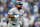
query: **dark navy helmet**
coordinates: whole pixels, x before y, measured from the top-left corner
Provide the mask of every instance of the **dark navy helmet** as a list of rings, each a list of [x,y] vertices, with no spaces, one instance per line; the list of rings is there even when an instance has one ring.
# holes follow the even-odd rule
[[[20,2],[18,2],[14,5],[22,5],[22,3]]]

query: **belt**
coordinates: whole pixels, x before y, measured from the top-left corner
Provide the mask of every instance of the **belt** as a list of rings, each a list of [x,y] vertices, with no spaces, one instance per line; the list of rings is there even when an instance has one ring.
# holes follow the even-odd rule
[[[13,24],[11,25],[16,26],[16,24]]]

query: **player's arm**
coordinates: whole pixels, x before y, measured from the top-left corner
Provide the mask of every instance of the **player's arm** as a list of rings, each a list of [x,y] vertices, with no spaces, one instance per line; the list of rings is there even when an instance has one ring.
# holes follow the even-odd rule
[[[13,17],[18,18],[19,16],[20,15],[16,15],[15,12],[12,8],[8,13],[8,18],[15,18]],[[14,13],[15,15],[13,15]]]
[[[14,18],[13,14],[14,10],[12,9],[10,9],[8,13],[8,18]]]
[[[8,18],[19,18],[21,16],[19,15],[8,15]]]
[[[8,13],[8,18],[14,18],[14,16],[13,15],[9,15]]]

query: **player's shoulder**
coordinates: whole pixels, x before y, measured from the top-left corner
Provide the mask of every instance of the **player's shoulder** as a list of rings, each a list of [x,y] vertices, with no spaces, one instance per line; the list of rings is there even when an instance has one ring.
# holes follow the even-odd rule
[[[24,10],[23,9],[19,10],[23,12]]]
[[[15,7],[13,8],[9,9],[11,10],[15,10],[17,8]]]
[[[13,8],[11,8],[10,11],[13,11],[17,8],[15,7]]]
[[[24,13],[24,10],[22,9],[19,11],[22,13]]]

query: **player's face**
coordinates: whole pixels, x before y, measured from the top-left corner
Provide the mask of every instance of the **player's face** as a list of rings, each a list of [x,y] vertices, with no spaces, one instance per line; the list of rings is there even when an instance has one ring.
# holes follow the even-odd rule
[[[22,5],[16,5],[18,9],[22,9]]]

